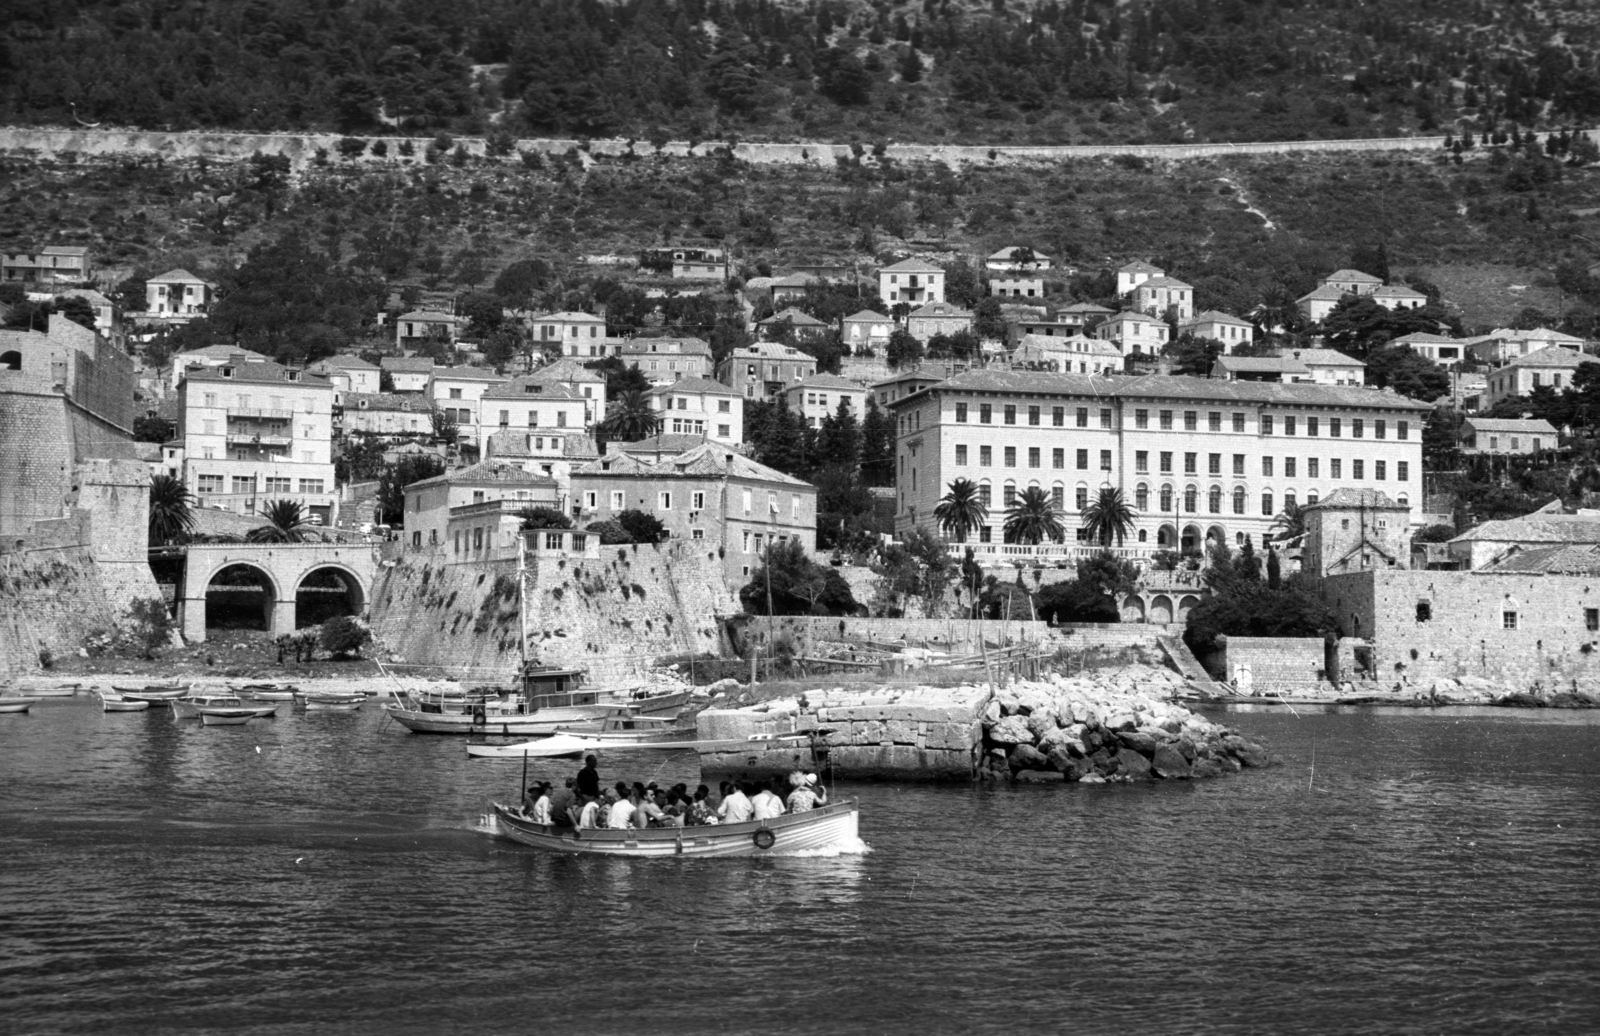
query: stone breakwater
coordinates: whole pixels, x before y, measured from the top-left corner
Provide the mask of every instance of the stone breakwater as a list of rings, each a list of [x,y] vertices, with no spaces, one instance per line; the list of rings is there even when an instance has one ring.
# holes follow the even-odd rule
[[[990,780],[1097,783],[1213,777],[1271,763],[1267,749],[1167,699],[1184,685],[1177,673],[1146,667],[1129,667],[1104,678],[1051,676],[1047,681],[1017,684],[997,692],[986,704],[981,717],[982,755],[976,776]]]
[[[1271,762],[1267,750],[1169,700],[1185,683],[1179,674],[1151,667],[1131,666],[1099,674],[1016,683],[997,691],[975,684],[946,687],[818,688],[803,695],[742,708],[708,708],[696,718],[699,739],[748,743],[701,752],[701,766],[705,773],[750,778],[777,776],[818,765],[812,743],[836,776],[848,779],[935,780],[1097,783],[1218,776]],[[812,735],[800,740],[780,740],[786,734]]]

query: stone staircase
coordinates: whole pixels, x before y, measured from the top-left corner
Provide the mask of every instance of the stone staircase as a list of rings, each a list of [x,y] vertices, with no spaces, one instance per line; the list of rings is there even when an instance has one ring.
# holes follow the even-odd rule
[[[1226,694],[1231,693],[1229,688],[1216,682],[1206,671],[1180,635],[1162,634],[1157,637],[1157,641],[1170,663],[1185,679],[1203,693],[1216,694]]]

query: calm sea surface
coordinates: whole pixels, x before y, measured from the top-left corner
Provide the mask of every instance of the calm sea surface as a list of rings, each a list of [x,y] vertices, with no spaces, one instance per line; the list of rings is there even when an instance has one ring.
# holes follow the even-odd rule
[[[1286,765],[1213,782],[1146,786],[979,788],[861,785],[863,851],[808,858],[651,862],[547,857],[488,836],[478,827],[488,799],[512,795],[521,763],[467,760],[461,739],[406,734],[378,714],[297,714],[236,729],[175,722],[169,711],[103,715],[90,699],[47,700],[26,716],[0,716],[0,1032],[834,1032],[1477,1033],[1600,1032],[1600,714],[1506,712],[1231,713],[1226,721],[1276,747]],[[696,757],[684,752],[602,769],[607,778],[698,782]],[[563,777],[567,762],[532,772]]]

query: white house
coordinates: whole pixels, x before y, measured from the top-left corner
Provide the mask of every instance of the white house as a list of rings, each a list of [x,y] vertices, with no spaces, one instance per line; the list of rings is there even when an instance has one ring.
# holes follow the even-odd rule
[[[214,299],[215,285],[181,268],[169,271],[146,281],[146,311],[149,315],[173,322],[185,322],[204,315]]]
[[[1215,310],[1208,310],[1197,314],[1187,321],[1179,324],[1179,334],[1188,333],[1199,338],[1211,339],[1223,343],[1225,354],[1231,354],[1240,345],[1249,345],[1253,340],[1253,326],[1249,321]]]
[[[648,403],[661,417],[660,435],[694,435],[735,447],[744,441],[743,408],[746,400],[738,391],[718,381],[701,377],[686,377],[675,382],[654,388],[647,395]]]
[[[836,413],[842,400],[859,423],[864,416],[868,390],[863,386],[833,374],[815,374],[788,387],[784,394],[789,409],[801,415],[809,427],[820,427],[823,419]]]
[[[1158,354],[1168,342],[1168,325],[1162,320],[1140,313],[1126,311],[1112,315],[1094,328],[1095,338],[1115,344],[1124,356],[1138,354],[1151,355]]]
[[[891,307],[899,303],[906,303],[917,306],[931,302],[941,303],[945,302],[946,274],[943,268],[922,260],[908,259],[882,269],[879,274],[880,297],[886,306]]]
[[[1116,291],[1119,296],[1129,295],[1141,284],[1154,277],[1163,277],[1166,273],[1162,269],[1141,260],[1135,260],[1117,270],[1117,282]]]

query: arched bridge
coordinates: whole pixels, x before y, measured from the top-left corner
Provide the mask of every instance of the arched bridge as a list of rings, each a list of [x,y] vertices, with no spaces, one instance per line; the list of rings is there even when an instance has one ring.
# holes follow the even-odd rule
[[[196,544],[188,547],[181,594],[179,620],[184,638],[192,644],[206,640],[208,626],[264,629],[277,636],[337,614],[363,615],[381,562],[377,546],[365,544],[293,543],[262,544]]]

